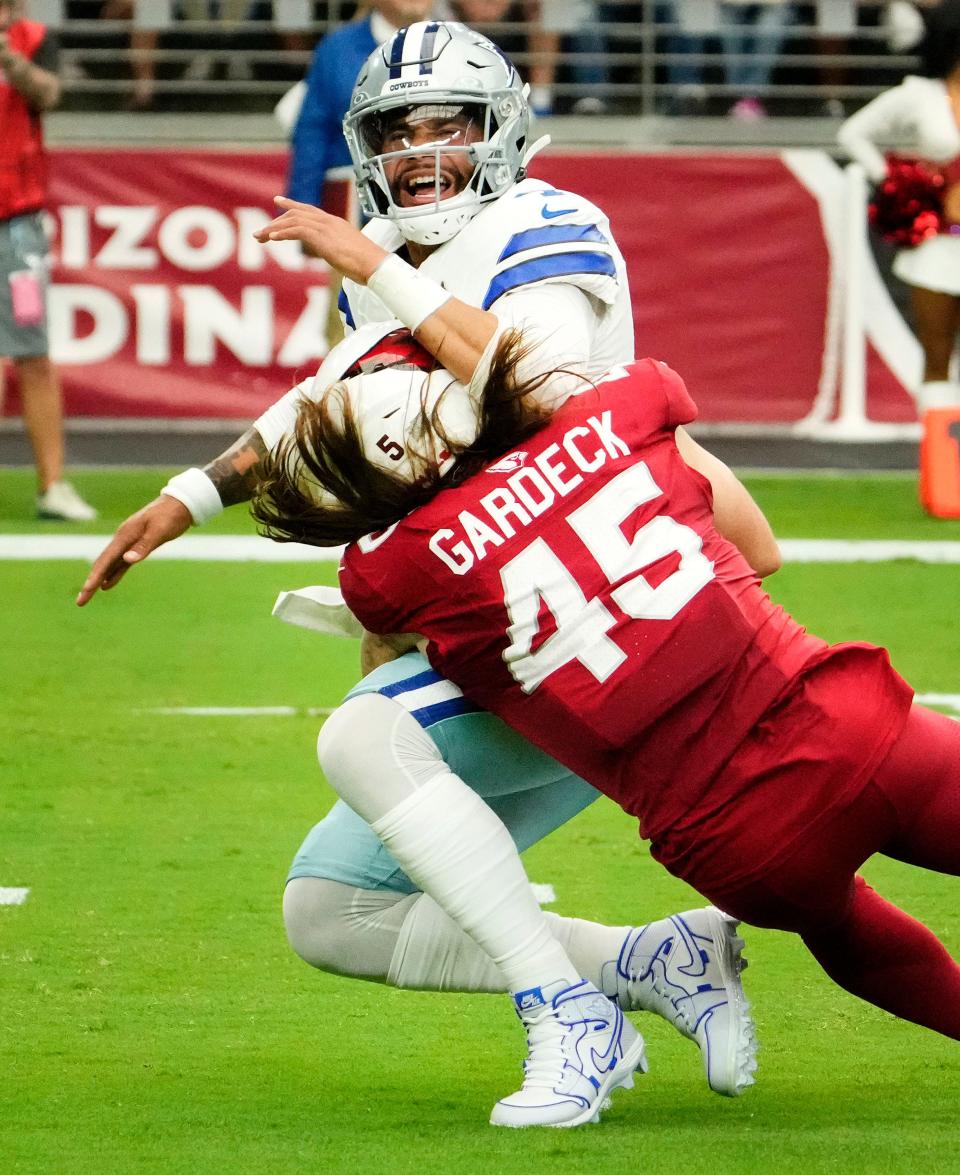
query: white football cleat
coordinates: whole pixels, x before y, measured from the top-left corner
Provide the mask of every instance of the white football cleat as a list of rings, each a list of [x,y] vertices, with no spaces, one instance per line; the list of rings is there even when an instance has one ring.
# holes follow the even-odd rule
[[[51,484],[48,489],[37,497],[37,513],[39,518],[43,519],[73,521],[91,521],[97,517],[97,511],[82,499],[73,486],[68,482],[61,480]]]
[[[632,1088],[634,1071],[647,1071],[643,1039],[618,1006],[585,979],[569,986],[564,980],[547,988],[533,988],[514,995],[515,1007],[526,1030],[529,1050],[521,1089],[495,1104],[490,1121],[494,1125],[518,1128],[531,1126],[574,1127],[598,1120],[614,1088]]]
[[[628,1011],[650,1011],[658,1013],[699,1046],[709,1087],[723,1096],[736,1096],[755,1081],[757,1041],[740,975],[747,962],[741,956],[743,941],[736,933],[739,923],[712,906],[687,912],[631,930],[626,937],[617,962],[604,965],[603,986]]]

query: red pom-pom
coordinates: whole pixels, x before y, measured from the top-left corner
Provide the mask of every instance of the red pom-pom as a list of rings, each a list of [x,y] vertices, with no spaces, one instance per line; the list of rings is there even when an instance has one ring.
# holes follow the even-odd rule
[[[943,176],[920,161],[903,159],[892,156],[888,158],[888,175],[877,185],[869,205],[869,221],[883,239],[902,247],[913,247],[943,230],[943,190],[945,185]]]

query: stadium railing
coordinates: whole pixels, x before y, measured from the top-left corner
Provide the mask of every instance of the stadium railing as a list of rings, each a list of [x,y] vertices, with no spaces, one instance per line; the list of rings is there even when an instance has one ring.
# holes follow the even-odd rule
[[[704,43],[693,51],[684,52],[675,40],[691,30],[677,19],[677,8],[664,3],[605,0],[590,31],[603,37],[603,50],[580,51],[568,35],[555,55],[557,114],[569,111],[583,98],[599,99],[611,115],[724,113],[742,93],[725,79],[724,58],[715,27],[703,29]],[[179,19],[163,32],[155,50],[145,52],[156,68],[156,101],[160,106],[178,110],[204,110],[214,95],[233,110],[266,111],[308,68],[312,43],[354,14],[354,5],[333,2],[315,7],[327,16],[297,30],[299,48],[278,24],[254,19],[231,23]],[[891,35],[885,20],[887,3],[850,3],[842,20],[826,24],[819,4],[790,5],[794,17],[762,98],[772,113],[787,115],[838,115],[857,107],[901,76],[914,61],[908,53],[891,49]],[[121,108],[131,89],[130,20],[65,18],[61,28],[67,109]],[[532,62],[527,39],[536,26],[521,19],[482,26],[483,30],[508,48],[523,73]],[[605,81],[581,81],[577,71],[591,66],[602,71]],[[685,67],[699,77],[696,82],[676,80],[676,67]],[[212,72],[191,68],[202,55],[210,58]],[[758,59],[752,51],[736,59]]]

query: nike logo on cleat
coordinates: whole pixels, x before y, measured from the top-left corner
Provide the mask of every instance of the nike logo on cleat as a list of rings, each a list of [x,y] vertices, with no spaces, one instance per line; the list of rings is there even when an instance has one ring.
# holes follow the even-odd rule
[[[514,997],[517,1008],[522,1011],[545,1005],[545,1001],[540,987],[519,992]]]

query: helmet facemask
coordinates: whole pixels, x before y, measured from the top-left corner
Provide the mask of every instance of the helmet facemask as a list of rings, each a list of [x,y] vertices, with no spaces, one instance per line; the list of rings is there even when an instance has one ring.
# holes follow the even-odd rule
[[[362,209],[367,216],[391,219],[405,239],[432,246],[450,240],[488,202],[521,177],[529,114],[524,92],[516,72],[495,46],[464,26],[432,23],[403,30],[369,59],[354,92],[353,105],[343,124],[354,165]],[[398,66],[395,59],[408,41],[415,45],[424,30],[434,29],[434,44],[440,45],[425,74],[409,81],[395,80],[403,71],[427,68],[419,58]],[[402,162],[411,157],[427,166],[418,170],[421,192],[431,189],[434,198],[417,200],[412,190],[398,191],[414,171]],[[436,135],[431,141],[421,128],[428,123]],[[458,187],[454,195],[446,195],[454,181]],[[457,157],[469,166],[456,166]],[[393,171],[394,188],[387,177]]]

